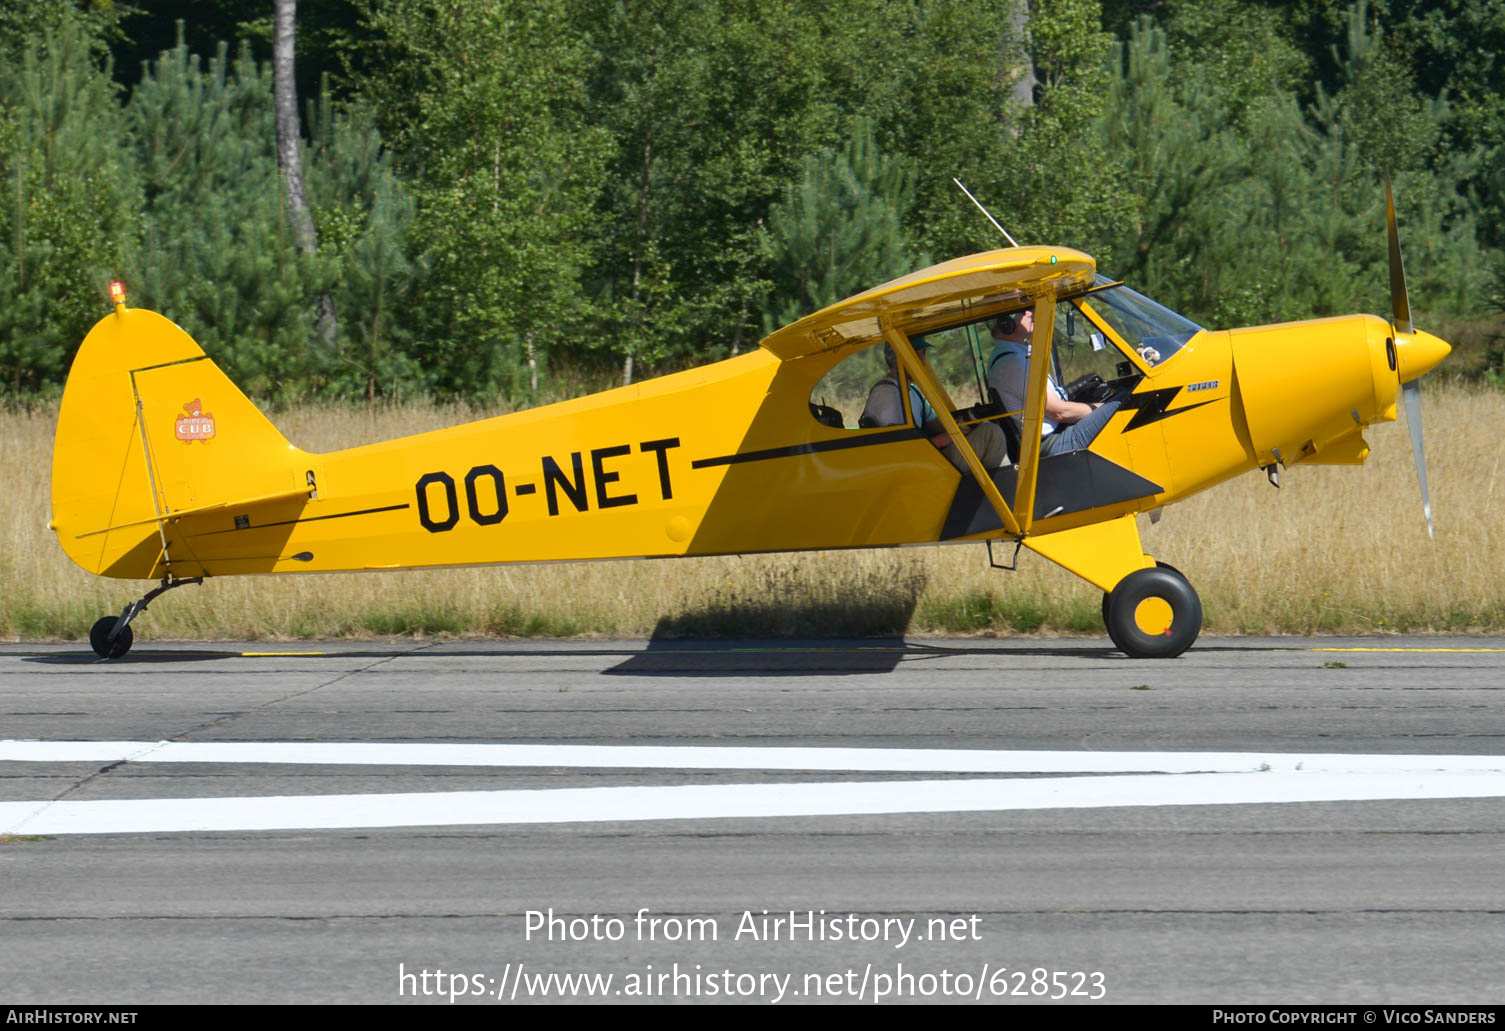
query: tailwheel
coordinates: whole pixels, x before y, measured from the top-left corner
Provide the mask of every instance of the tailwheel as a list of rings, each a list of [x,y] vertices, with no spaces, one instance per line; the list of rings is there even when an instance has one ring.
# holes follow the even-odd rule
[[[1126,576],[1104,600],[1105,623],[1110,637],[1118,648],[1133,658],[1169,658],[1181,655],[1196,639],[1203,623],[1200,599],[1185,577],[1171,567],[1158,566],[1151,569],[1140,569]]]
[[[90,631],[90,645],[100,658],[108,660],[121,658],[131,649],[134,635],[130,625],[135,618],[145,611],[150,603],[162,594],[182,586],[203,583],[202,577],[180,579],[164,578],[159,585],[140,599],[129,604],[125,607],[120,617],[105,616],[94,623]]]
[[[111,635],[119,621],[119,616],[105,616],[96,621],[91,628],[89,638],[92,649],[101,659],[116,659],[125,655],[132,647],[134,634],[129,625],[122,627],[112,640]]]

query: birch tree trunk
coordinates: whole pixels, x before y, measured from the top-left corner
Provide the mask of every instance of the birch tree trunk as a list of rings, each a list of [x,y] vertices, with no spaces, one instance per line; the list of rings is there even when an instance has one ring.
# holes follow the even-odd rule
[[[1029,0],[1015,0],[1012,18],[1013,38],[1009,44],[1013,49],[1013,55],[1019,58],[1022,63],[1018,68],[1011,89],[1012,98],[1022,107],[1032,107],[1034,88],[1038,81],[1034,73],[1034,66],[1027,47],[1028,20],[1030,15]]]
[[[309,207],[301,166],[301,134],[297,103],[294,53],[296,0],[275,0],[274,50],[274,97],[279,165],[286,188],[289,215],[295,246],[300,254],[311,255],[317,252],[318,242]],[[335,338],[336,320],[332,296],[326,292],[318,297],[316,311],[316,330],[326,343],[332,344]]]

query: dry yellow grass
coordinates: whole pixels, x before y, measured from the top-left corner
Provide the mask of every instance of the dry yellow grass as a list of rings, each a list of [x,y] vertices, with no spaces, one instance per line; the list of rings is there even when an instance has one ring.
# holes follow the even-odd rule
[[[180,590],[154,603],[139,628],[149,639],[285,639],[393,634],[850,634],[912,632],[1101,632],[1098,591],[1026,551],[1015,574],[988,569],[981,544],[874,551],[362,574],[232,578]],[[1278,492],[1253,473],[1168,509],[1159,525],[1141,521],[1147,551],[1187,572],[1203,598],[1207,630],[1227,633],[1505,630],[1505,528],[1500,447],[1494,439],[1505,397],[1496,391],[1450,387],[1426,392],[1427,433],[1438,538],[1427,541],[1404,424],[1380,426],[1367,434],[1374,453],[1365,467],[1293,467]],[[67,561],[46,529],[53,412],[1,412],[7,490],[0,502],[0,638],[79,639],[99,615],[117,612],[140,585],[91,577]],[[449,425],[478,413],[411,405],[396,409],[301,408],[275,417],[291,439],[318,451]]]

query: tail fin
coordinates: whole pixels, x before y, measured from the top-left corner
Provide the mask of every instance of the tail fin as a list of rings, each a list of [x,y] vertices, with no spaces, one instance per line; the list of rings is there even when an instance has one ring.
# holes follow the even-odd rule
[[[171,518],[206,509],[307,495],[306,461],[181,328],[162,316],[143,309],[129,310],[122,303],[91,330],[76,355],[62,397],[53,455],[51,527],[69,558],[88,571],[109,576],[140,579],[209,573],[185,554],[175,553],[167,526]]]

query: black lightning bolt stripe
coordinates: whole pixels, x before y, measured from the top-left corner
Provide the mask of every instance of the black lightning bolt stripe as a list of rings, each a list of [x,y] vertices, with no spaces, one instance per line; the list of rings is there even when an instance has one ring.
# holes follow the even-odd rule
[[[1133,411],[1134,415],[1121,432],[1128,432],[1148,424],[1193,410],[1218,399],[1210,399],[1168,411],[1167,407],[1184,388],[1180,386],[1147,391],[1131,395],[1120,405],[1120,410]]]

